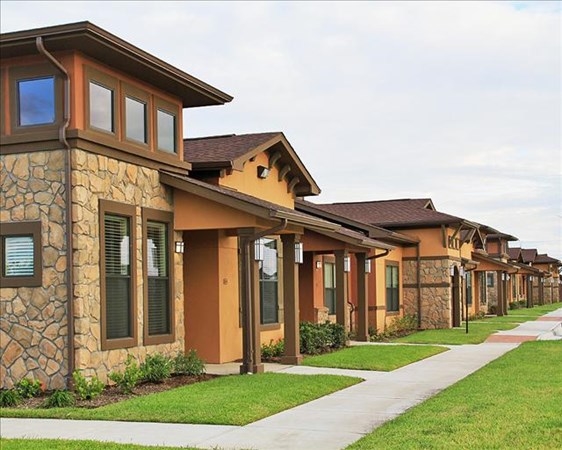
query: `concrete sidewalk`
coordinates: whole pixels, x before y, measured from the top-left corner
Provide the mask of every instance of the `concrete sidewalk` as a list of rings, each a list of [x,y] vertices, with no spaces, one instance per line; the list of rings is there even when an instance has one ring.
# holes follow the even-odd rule
[[[344,448],[382,424],[465,377],[519,345],[518,343],[485,343],[477,345],[452,346],[448,351],[390,372],[377,372],[316,368],[300,366],[269,366],[269,370],[299,374],[326,373],[359,376],[367,380],[359,384],[242,427],[228,426],[90,421],[71,421],[48,419],[0,419],[0,431],[3,438],[25,437],[98,440],[149,445],[188,446],[229,449],[317,449],[334,450]],[[526,334],[528,322],[511,331],[521,328]],[[562,317],[561,309],[549,316]],[[544,321],[554,325],[556,321]]]

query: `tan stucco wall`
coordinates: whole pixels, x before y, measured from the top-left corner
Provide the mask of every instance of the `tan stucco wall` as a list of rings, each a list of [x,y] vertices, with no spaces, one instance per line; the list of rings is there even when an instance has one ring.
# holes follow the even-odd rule
[[[269,161],[267,154],[264,152],[257,154],[253,161],[249,160],[244,164],[243,171],[234,170],[227,176],[219,179],[220,186],[227,186],[247,194],[293,209],[294,207],[294,195],[287,191],[287,181],[284,179],[280,181],[278,180],[279,171],[276,166],[272,168],[267,178],[261,180],[257,175],[257,170],[258,166],[263,166],[268,167]]]
[[[174,253],[175,298],[173,303],[175,310],[175,343],[147,346],[143,344],[143,331],[144,318],[143,303],[144,299],[143,286],[142,255],[143,242],[142,233],[142,206],[164,211],[173,211],[173,199],[171,189],[160,184],[158,171],[130,164],[100,155],[91,154],[81,150],[74,150],[73,155],[73,168],[72,179],[74,248],[75,318],[76,368],[81,369],[86,376],[96,375],[103,381],[107,381],[107,373],[113,370],[121,370],[129,353],[142,361],[148,352],[159,352],[173,356],[176,352],[184,350],[183,291],[183,275],[181,255]],[[138,346],[126,349],[102,350],[100,315],[101,308],[100,275],[100,228],[99,199],[110,200],[136,206],[136,245],[137,251],[136,298],[137,302]],[[181,234],[176,233],[175,239],[181,239]]]
[[[63,388],[68,371],[67,340],[67,296],[66,281],[67,259],[66,255],[64,163],[65,154],[63,150],[5,155],[0,155],[0,222],[41,221],[42,273],[42,287],[0,288],[0,347],[0,387],[10,387],[25,377],[35,378],[45,383],[46,389]]]

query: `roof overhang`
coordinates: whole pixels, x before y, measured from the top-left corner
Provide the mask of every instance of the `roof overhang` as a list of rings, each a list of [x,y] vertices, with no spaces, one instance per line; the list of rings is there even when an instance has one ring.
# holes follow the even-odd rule
[[[116,69],[122,71],[161,89],[166,92],[181,98],[184,107],[193,107],[215,105],[219,105],[232,101],[231,96],[159,59],[89,22],[85,21],[71,24],[0,34],[0,52],[2,59],[37,54],[36,38],[41,37],[45,46],[50,52],[79,51]]]
[[[480,263],[477,270],[482,271],[506,271],[509,273],[516,273],[518,269],[514,264],[509,264],[490,257],[478,252],[472,252],[472,258],[476,263]]]

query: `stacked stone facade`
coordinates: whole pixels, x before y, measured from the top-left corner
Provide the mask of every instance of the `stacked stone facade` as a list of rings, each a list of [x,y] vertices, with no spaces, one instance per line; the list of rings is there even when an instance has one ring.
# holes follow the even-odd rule
[[[454,262],[447,259],[420,259],[421,312],[421,329],[447,328],[451,326],[451,308],[452,296],[450,280],[450,267]],[[405,259],[403,263],[403,296],[404,314],[418,316],[417,260]]]
[[[72,185],[72,202],[74,261],[74,302],[76,365],[86,376],[96,375],[105,382],[111,370],[121,370],[129,353],[142,361],[148,352],[159,352],[172,356],[184,350],[183,287],[183,259],[181,254],[174,254],[175,300],[175,342],[150,346],[142,345],[144,314],[143,307],[144,283],[142,267],[142,208],[146,207],[166,211],[173,211],[173,191],[160,183],[158,171],[103,156],[76,150],[73,157]],[[108,350],[102,350],[100,317],[101,313],[100,266],[100,226],[99,203],[100,199],[136,206],[137,294],[138,345],[132,348]],[[183,240],[180,233],[174,239]]]
[[[41,242],[43,262],[42,271],[42,287],[0,288],[0,338],[1,346],[0,381],[1,387],[9,388],[24,377],[30,377],[41,381],[47,389],[64,387],[68,369],[67,348],[67,292],[66,281],[67,261],[66,248],[65,161],[65,154],[63,150],[0,155],[0,219],[2,223],[29,221],[41,221]]]

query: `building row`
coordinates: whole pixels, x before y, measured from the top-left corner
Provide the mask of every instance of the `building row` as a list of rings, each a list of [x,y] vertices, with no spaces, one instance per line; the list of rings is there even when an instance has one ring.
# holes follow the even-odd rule
[[[431,199],[405,199],[365,202],[320,204],[305,200],[320,193],[320,189],[283,132],[273,132],[183,139],[183,123],[189,123],[189,109],[229,103],[233,97],[90,23],[79,23],[1,34],[0,279],[1,385],[7,388],[26,376],[42,380],[49,389],[66,386],[74,369],[106,381],[109,371],[121,369],[129,353],[141,360],[148,354],[159,352],[170,356],[193,349],[208,363],[241,362],[241,373],[262,371],[261,344],[282,338],[285,342],[283,363],[299,364],[299,322],[335,321],[345,326],[357,340],[369,340],[369,333],[384,330],[396,317],[414,316],[420,329],[456,327],[467,317],[485,313],[505,315],[511,304],[533,305],[560,301],[560,261],[534,250],[508,246],[518,239],[483,224],[438,211]]]

